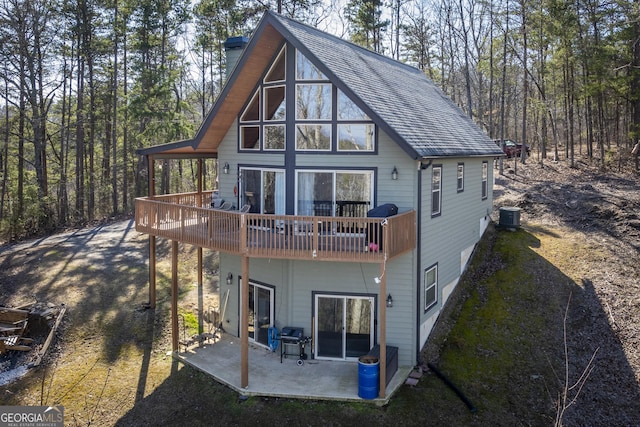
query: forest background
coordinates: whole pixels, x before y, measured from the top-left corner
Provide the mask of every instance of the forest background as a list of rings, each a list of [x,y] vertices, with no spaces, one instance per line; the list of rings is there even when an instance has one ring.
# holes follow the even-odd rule
[[[388,0],[284,0],[277,4],[269,0],[0,0],[0,243],[95,221],[130,215],[136,197],[146,195],[146,169],[136,154],[136,149],[192,138],[223,87],[226,66],[223,43],[229,36],[250,35],[265,9],[272,9],[422,70],[494,139],[509,138],[532,146],[532,160],[543,165],[547,157],[572,163],[576,157],[589,159],[603,170],[638,170],[638,143],[640,131],[640,0]],[[196,165],[187,159],[157,162],[157,194],[195,191]],[[214,159],[205,163],[205,189],[215,187],[217,164]]]

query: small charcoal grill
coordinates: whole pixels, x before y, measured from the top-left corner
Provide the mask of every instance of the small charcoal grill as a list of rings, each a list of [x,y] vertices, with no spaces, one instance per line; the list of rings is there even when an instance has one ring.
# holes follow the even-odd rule
[[[284,327],[281,332],[280,336],[281,344],[281,361],[288,356],[298,356],[297,365],[302,366],[307,358],[307,354],[305,352],[305,348],[306,344],[311,342],[311,337],[304,336],[304,329],[297,327]],[[295,346],[297,353],[288,353],[288,347]]]

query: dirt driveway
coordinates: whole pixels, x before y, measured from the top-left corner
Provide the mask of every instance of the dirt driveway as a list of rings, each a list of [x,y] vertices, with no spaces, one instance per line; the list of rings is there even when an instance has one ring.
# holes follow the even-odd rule
[[[66,410],[66,419],[73,425],[106,425],[112,425],[139,400],[149,394],[178,367],[167,354],[170,349],[169,302],[170,264],[170,248],[167,242],[158,243],[157,310],[148,310],[148,236],[137,233],[132,219],[59,234],[14,245],[0,249],[0,305],[16,307],[36,301],[66,306],[67,310],[56,340],[39,368],[6,387],[0,396],[0,404],[48,405],[62,403]],[[180,246],[180,305],[184,312],[194,312],[197,306],[195,249]],[[217,286],[217,254],[205,251],[204,308],[218,305],[214,292]],[[9,371],[32,360],[35,352],[15,354],[0,360],[1,371]],[[43,340],[39,339],[33,347],[37,349]]]

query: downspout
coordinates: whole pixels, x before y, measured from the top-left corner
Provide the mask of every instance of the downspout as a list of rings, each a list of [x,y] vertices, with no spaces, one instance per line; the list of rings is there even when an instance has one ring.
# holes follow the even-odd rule
[[[420,328],[421,306],[421,248],[422,246],[420,238],[421,234],[422,214],[422,185],[423,171],[428,169],[431,165],[433,161],[431,158],[426,165],[420,160],[418,170],[418,192],[417,190],[418,196],[417,206],[418,210],[417,215],[417,225],[416,229],[417,237],[416,241],[417,245],[416,282],[417,280],[416,293],[416,303],[417,307],[416,316],[416,360],[417,364],[420,364],[420,355],[421,351],[420,344]]]

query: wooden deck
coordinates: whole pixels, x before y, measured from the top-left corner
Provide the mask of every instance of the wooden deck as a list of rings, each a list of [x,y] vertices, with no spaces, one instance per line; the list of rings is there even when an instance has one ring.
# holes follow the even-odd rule
[[[273,258],[376,263],[393,258],[413,249],[416,243],[416,215],[414,210],[386,218],[315,216],[267,215],[218,210],[205,207],[210,199],[210,193],[188,193],[136,199],[136,230],[143,233],[224,252],[258,258]]]

